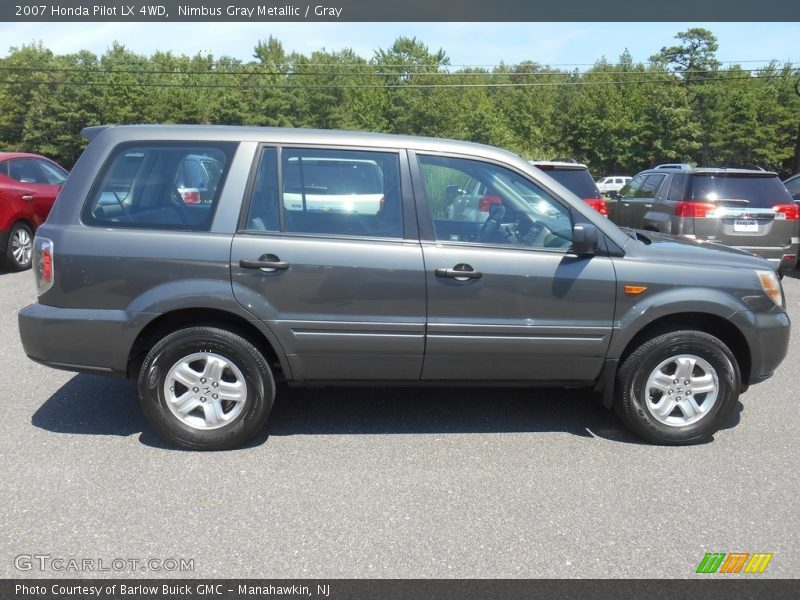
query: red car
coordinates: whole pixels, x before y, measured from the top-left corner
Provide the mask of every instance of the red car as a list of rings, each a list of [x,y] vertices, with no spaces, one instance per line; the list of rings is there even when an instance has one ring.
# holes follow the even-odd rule
[[[46,219],[61,188],[68,175],[67,171],[51,160],[35,154],[0,152],[0,262],[10,270],[19,271],[29,268],[31,264],[31,252],[34,232]]]

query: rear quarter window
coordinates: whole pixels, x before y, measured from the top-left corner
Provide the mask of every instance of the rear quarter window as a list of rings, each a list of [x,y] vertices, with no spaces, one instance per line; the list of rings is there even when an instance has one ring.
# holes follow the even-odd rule
[[[682,174],[673,174],[669,186],[666,199],[669,201],[678,201],[683,200],[686,175]]]
[[[191,143],[152,142],[123,144],[113,150],[100,173],[83,211],[83,220],[88,224],[106,226],[203,231],[209,230],[235,147],[235,143]],[[209,176],[203,163],[213,164],[219,176]],[[186,176],[191,169],[197,177]]]

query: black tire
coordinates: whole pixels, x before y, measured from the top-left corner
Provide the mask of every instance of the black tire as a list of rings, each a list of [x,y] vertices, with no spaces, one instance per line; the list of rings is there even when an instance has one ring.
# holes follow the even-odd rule
[[[198,326],[179,330],[164,337],[148,353],[141,368],[138,381],[140,403],[148,421],[160,434],[174,444],[183,448],[195,450],[218,450],[234,448],[243,444],[262,429],[272,408],[275,394],[275,382],[268,363],[256,347],[242,336],[228,330],[209,326]],[[180,360],[195,354],[204,354],[220,356],[238,370],[246,385],[246,398],[231,421],[213,429],[201,429],[190,425],[181,420],[167,404],[165,385],[169,372]],[[206,412],[204,404],[191,411],[191,419],[197,421]],[[183,384],[175,384],[169,389],[174,389]],[[220,401],[220,405],[225,405],[225,401]]]
[[[626,358],[617,373],[614,406],[617,413],[626,425],[636,434],[652,443],[668,445],[687,445],[705,441],[729,421],[736,405],[741,387],[741,378],[737,361],[726,345],[716,337],[701,331],[687,329],[674,331],[657,336],[643,343]],[[717,373],[717,396],[707,413],[694,422],[684,425],[672,425],[664,423],[655,417],[644,397],[648,378],[663,361],[682,354],[693,355],[706,361]],[[682,412],[677,409],[679,418]]]
[[[31,268],[31,261],[32,253],[28,256],[27,260],[20,261],[15,257],[14,252],[16,248],[17,238],[18,232],[24,232],[30,241],[32,250],[32,244],[34,236],[32,228],[24,222],[17,222],[10,228],[7,246],[5,250],[4,265],[11,271],[22,271]]]

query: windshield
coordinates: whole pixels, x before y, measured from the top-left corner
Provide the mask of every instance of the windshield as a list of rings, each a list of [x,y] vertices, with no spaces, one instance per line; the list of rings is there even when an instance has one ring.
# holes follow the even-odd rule
[[[792,198],[776,175],[752,175],[716,173],[700,173],[691,176],[687,195],[689,199],[700,201],[714,201],[735,200],[746,201],[747,206],[755,208],[770,208],[779,204],[792,203]]]

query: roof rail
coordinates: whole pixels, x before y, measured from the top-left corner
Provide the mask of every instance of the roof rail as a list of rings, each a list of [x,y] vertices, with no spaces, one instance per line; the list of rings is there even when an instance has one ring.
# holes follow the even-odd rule
[[[678,169],[682,170],[691,169],[691,165],[684,163],[665,163],[663,164],[659,164],[652,168],[657,169]]]
[[[726,163],[720,168],[729,169],[735,169],[754,170],[763,171],[761,172],[767,171],[763,167],[755,165],[740,164],[732,163]]]

